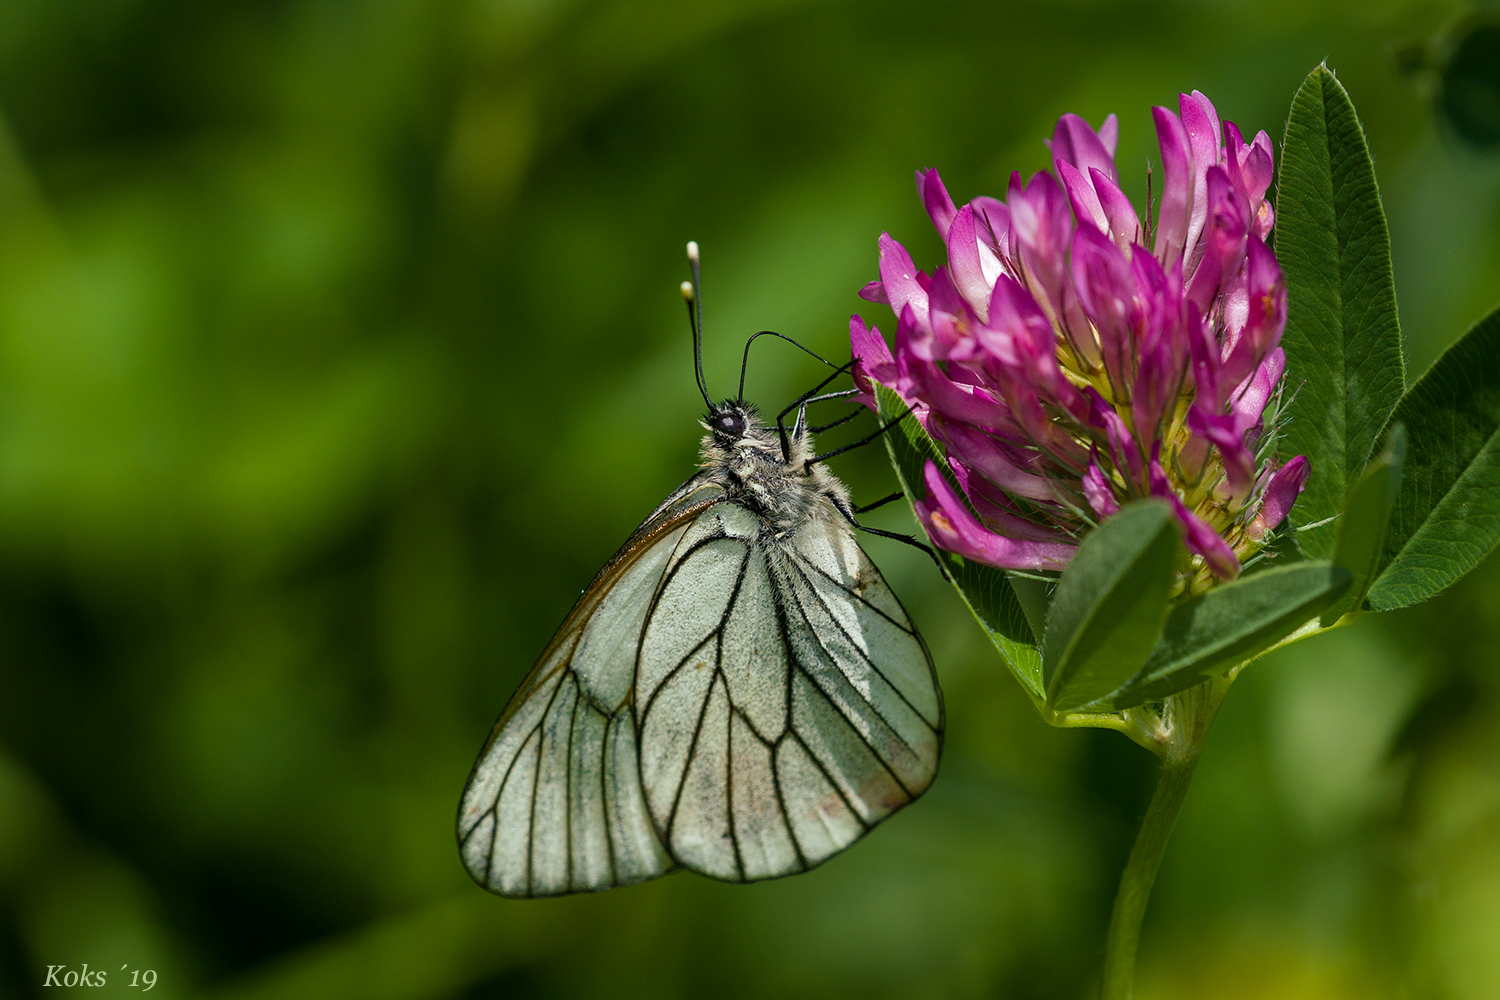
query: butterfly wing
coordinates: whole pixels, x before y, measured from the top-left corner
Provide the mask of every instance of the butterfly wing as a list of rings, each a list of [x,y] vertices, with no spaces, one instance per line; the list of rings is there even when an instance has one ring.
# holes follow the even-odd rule
[[[697,476],[664,501],[600,572],[575,606],[498,721],[474,767],[461,800],[458,833],[462,858],[471,876],[484,887],[504,895],[526,897],[601,889],[650,879],[676,866],[653,830],[639,784],[636,719],[629,707],[637,644],[645,618],[676,548],[703,511],[722,502],[722,488]]]
[[[761,516],[727,501],[702,512],[677,543],[642,633],[634,687],[642,785],[658,838],[677,862],[705,874],[730,881],[752,881],[807,870],[841,850],[923,791],[935,775],[941,747],[943,707],[931,658],[904,610],[844,523],[815,518],[786,540],[768,536]]]

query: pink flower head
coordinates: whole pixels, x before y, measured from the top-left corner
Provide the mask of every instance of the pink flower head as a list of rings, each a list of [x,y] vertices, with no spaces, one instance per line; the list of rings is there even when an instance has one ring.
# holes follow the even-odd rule
[[[850,331],[861,401],[873,406],[873,382],[897,391],[944,450],[953,480],[929,463],[919,514],[936,544],[971,559],[1010,569],[1060,569],[1088,528],[1135,498],[1167,499],[1194,561],[1185,585],[1200,589],[1234,576],[1286,516],[1311,471],[1302,456],[1280,464],[1273,451],[1285,354],[1278,345],[1286,322],[1286,286],[1267,240],[1275,218],[1266,196],[1274,172],[1270,140],[1262,130],[1250,142],[1197,91],[1180,97],[1177,110],[1152,109],[1161,158],[1160,203],[1144,217],[1123,193],[1114,157],[1119,127],[1113,114],[1096,130],[1076,114],[1061,117],[1049,142],[1054,167],[1025,180],[1013,174],[1004,200],[982,197],[957,205],[934,168],[917,172],[918,194],[946,248],[947,262],[925,273],[889,234],[879,240],[879,278],[860,292],[870,302],[889,304],[897,320],[894,350],[856,316]]]

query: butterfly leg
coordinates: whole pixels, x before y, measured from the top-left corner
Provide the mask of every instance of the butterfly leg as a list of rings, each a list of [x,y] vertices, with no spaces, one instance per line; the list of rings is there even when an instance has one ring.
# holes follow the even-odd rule
[[[858,529],[867,533],[902,542],[918,549],[928,555],[942,571],[942,565],[935,552],[931,547],[910,535],[888,531],[860,524],[855,524]]]
[[[850,509],[842,500],[830,497],[839,513],[855,528],[870,534],[902,542],[919,549],[929,556],[946,578],[947,572],[934,549],[910,535],[885,530],[861,524],[855,517],[855,513],[881,506],[901,496],[900,492],[866,507]]]
[[[810,403],[853,395],[857,390],[826,394],[819,397],[819,392],[854,365],[857,359],[851,358],[849,362],[839,366],[835,372],[812,389],[802,394],[779,413],[776,422],[784,459],[790,455],[790,439],[784,424],[785,417],[794,410],[798,411],[790,437],[798,437],[805,427],[805,409]]]
[[[892,428],[898,425],[905,417],[911,413],[911,409],[909,405],[904,411],[892,420],[883,425],[871,434],[855,442],[840,447],[828,452],[809,458],[805,464],[809,466],[866,445],[870,444]]]
[[[889,495],[869,504],[855,506],[852,513],[860,514],[880,508],[903,497],[903,492],[897,491]]]
[[[809,428],[810,433],[821,433],[849,422],[865,412],[867,408],[862,404],[845,416],[827,424]],[[841,397],[856,394],[858,390],[850,390],[835,395]],[[834,393],[829,395],[818,399],[835,398]]]
[[[826,425],[812,428],[807,428],[806,408],[811,404],[845,398],[858,394],[858,388],[817,395],[802,402],[798,409],[790,434],[791,439],[798,440],[807,433],[818,433],[840,425],[853,419],[866,409],[862,405],[846,416]],[[781,429],[780,419],[777,426]]]

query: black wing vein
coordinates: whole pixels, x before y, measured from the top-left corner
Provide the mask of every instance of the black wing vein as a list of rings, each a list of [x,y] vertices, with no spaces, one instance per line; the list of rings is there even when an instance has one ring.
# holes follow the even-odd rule
[[[807,589],[822,608],[828,618],[848,642],[851,648],[918,718],[931,729],[924,714],[914,705],[898,685],[892,682],[881,667],[873,660],[848,631],[813,585],[801,568],[797,567],[799,574],[807,585]],[[831,662],[838,663],[837,657],[815,630],[813,634]],[[895,727],[881,714],[879,709],[871,702],[871,707],[882,720],[895,731]],[[915,753],[915,749],[903,738],[902,743]]]
[[[833,711],[847,723],[856,736],[871,752],[874,757],[903,791],[910,797],[915,798],[908,786],[896,774],[892,766],[872,743],[861,734],[856,719],[840,706],[823,682],[797,658],[798,669]],[[915,757],[919,754],[885,715],[879,707],[859,693],[842,670],[837,668],[837,658],[813,629],[809,628],[809,632],[834,666],[833,672],[848,685],[855,696],[868,705],[871,712]],[[802,609],[802,600],[800,595],[793,594],[798,607]],[[896,690],[887,680],[886,684]],[[918,719],[923,718],[917,712]],[[803,613],[804,620],[808,617]],[[829,683],[834,679],[830,676]]]
[[[812,762],[824,779],[839,797],[846,808],[866,832],[872,828],[866,821],[829,770],[793,725],[789,724],[781,739],[791,738],[800,746],[807,759]],[[788,666],[786,692],[788,717],[792,712],[793,697],[791,664],[796,664],[797,670],[812,683],[821,696],[822,692],[797,655],[788,630],[785,605],[777,589],[777,597],[774,602],[783,645],[787,653]],[[859,737],[876,759],[880,760],[879,754],[863,738]],[[800,839],[794,835],[794,839],[801,853]],[[830,706],[837,712],[837,707],[830,702]],[[851,725],[852,729],[858,737],[857,729]],[[776,584],[773,578],[773,589]],[[843,718],[843,713],[837,713]],[[881,766],[886,766],[883,760]]]
[[[851,587],[793,549],[792,556],[800,567],[811,570],[826,579],[832,585],[842,590],[855,600],[883,618],[902,631],[910,635],[916,636],[915,628],[908,624],[904,625],[867,599],[855,588]]]

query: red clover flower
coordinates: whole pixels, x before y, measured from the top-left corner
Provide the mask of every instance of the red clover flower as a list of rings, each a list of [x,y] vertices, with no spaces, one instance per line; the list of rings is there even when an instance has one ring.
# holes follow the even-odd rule
[[[935,169],[917,172],[917,189],[947,249],[947,263],[925,275],[890,235],[880,237],[880,279],[861,290],[862,298],[891,306],[897,318],[894,350],[857,315],[850,320],[856,379],[866,404],[875,407],[873,382],[893,389],[942,448],[962,499],[932,461],[924,469],[926,495],[916,509],[934,543],[967,559],[1015,570],[1061,570],[1086,530],[1132,499],[1155,497],[1169,502],[1194,563],[1187,589],[1197,591],[1238,575],[1245,560],[1263,547],[1306,483],[1311,468],[1303,456],[1280,464],[1274,452],[1285,362],[1280,342],[1286,318],[1286,287],[1280,267],[1265,241],[1275,219],[1266,195],[1274,170],[1270,140],[1263,130],[1248,144],[1200,92],[1180,96],[1179,113],[1153,108],[1164,176],[1159,208],[1143,220],[1121,189],[1114,159],[1119,124],[1111,114],[1097,132],[1076,114],[1062,116],[1049,143],[1056,173],[1043,170],[1024,183],[1013,173],[1005,201],[982,196],[956,208]]]

